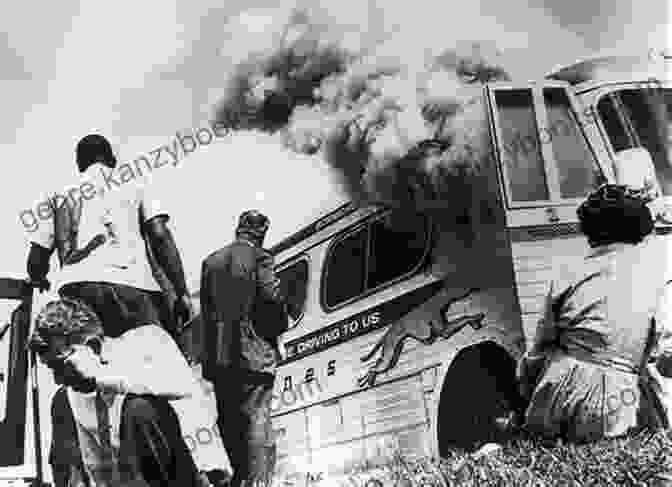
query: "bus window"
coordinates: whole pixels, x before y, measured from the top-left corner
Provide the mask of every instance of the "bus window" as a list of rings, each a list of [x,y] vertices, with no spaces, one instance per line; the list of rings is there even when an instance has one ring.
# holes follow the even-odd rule
[[[365,261],[367,246],[368,227],[364,227],[359,230],[347,236],[334,244],[329,254],[325,268],[326,287],[324,293],[324,302],[328,308],[334,307],[363,293],[365,289]]]
[[[292,323],[290,327],[295,326],[303,315],[304,308],[307,295],[308,267],[308,260],[302,259],[279,271],[278,274],[284,293],[288,300],[289,304],[289,312]]]
[[[428,239],[428,234],[426,220],[419,216],[400,219],[392,219],[388,216],[374,222],[371,226],[371,238],[368,264],[367,289],[372,289],[401,277],[414,270],[419,264],[424,255]]]
[[[594,157],[580,129],[576,118],[571,108],[570,102],[565,90],[561,88],[548,88],[543,91],[548,120],[548,132],[544,136],[542,143],[550,143],[553,152],[560,181],[560,191],[562,198],[583,198],[601,183],[601,173]]]
[[[399,214],[391,213],[381,219],[377,219],[353,233],[335,242],[327,257],[323,286],[323,303],[328,310],[409,274],[418,268],[426,252],[429,241],[429,222],[420,214]]]
[[[500,144],[504,167],[504,176],[507,182],[510,202],[524,202],[545,201],[549,200],[549,193],[544,164],[538,137],[538,131],[531,90],[527,89],[517,90],[496,90],[495,99],[501,140]]]
[[[661,188],[664,195],[672,195],[672,167],[671,160],[672,142],[670,137],[672,114],[672,89],[659,89],[645,88],[643,89],[623,89],[607,95],[600,100],[597,106],[600,117],[606,130],[614,152],[635,147],[645,147],[651,155]]]
[[[610,96],[604,96],[597,105],[600,117],[608,135],[613,149],[615,153],[634,147],[635,145],[630,138],[621,120],[613,98]]]

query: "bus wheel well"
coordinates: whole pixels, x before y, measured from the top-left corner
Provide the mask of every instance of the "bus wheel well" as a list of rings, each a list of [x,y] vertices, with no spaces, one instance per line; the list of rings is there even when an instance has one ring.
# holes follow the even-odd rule
[[[446,457],[451,449],[462,449],[471,450],[489,441],[497,441],[498,435],[495,425],[495,419],[507,414],[519,405],[519,399],[516,381],[516,361],[504,348],[492,341],[486,341],[463,348],[452,361],[445,376],[440,392],[437,419],[437,436],[439,456]]]

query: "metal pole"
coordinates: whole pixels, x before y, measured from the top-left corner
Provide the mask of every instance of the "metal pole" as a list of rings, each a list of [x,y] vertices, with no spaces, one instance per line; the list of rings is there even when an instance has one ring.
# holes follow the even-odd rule
[[[37,486],[42,487],[43,485],[43,472],[41,438],[40,413],[39,402],[39,392],[37,368],[37,361],[35,352],[31,350],[30,353],[31,368],[32,374],[31,374],[33,402],[34,431],[35,454],[37,481]]]
[[[37,362],[36,354],[33,350],[29,350],[29,359],[31,375],[33,422],[36,470],[36,486],[43,487],[44,483],[42,455],[40,415],[39,400],[39,388]],[[35,303],[35,295],[39,290],[31,286],[27,292],[30,293],[26,299],[29,312],[29,337],[31,336],[35,315],[34,305]]]

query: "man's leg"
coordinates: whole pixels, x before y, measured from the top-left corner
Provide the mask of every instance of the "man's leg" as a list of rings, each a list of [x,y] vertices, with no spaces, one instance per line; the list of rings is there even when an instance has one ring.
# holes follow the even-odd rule
[[[245,428],[240,437],[244,442],[244,463],[239,475],[234,477],[242,480],[242,485],[246,487],[269,486],[275,468],[275,448],[270,413],[274,377],[269,374],[257,374],[243,384],[243,395],[240,408],[243,418],[242,427]]]
[[[173,308],[171,302],[163,292],[155,291],[148,291],[147,294],[151,300],[153,305],[157,312],[160,321],[166,331],[177,340],[178,336],[178,331],[176,318],[173,313]]]
[[[61,387],[57,391],[52,400],[51,412],[52,426],[52,434],[49,461],[52,471],[55,487],[66,487],[78,484],[74,483],[76,477],[84,478],[84,470],[74,418],[68,399],[65,387]]]
[[[217,422],[223,443],[234,471],[231,487],[239,487],[240,483],[239,475],[245,468],[245,444],[241,436],[245,430],[244,424],[246,417],[242,414],[240,409],[241,401],[242,383],[243,379],[239,371],[230,368],[226,368],[218,371],[214,384],[218,415]]]
[[[196,487],[200,485],[199,473],[183,436],[177,415],[168,401],[151,396],[129,395],[125,400],[122,411],[120,435],[120,469],[123,479],[131,485],[141,487],[162,487],[173,486]]]

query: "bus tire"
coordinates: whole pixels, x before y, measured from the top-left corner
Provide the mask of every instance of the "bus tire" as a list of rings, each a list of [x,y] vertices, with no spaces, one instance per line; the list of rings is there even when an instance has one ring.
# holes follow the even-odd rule
[[[456,355],[446,373],[440,394],[437,418],[437,437],[440,457],[446,457],[452,449],[473,451],[485,443],[502,440],[501,434],[496,425],[496,418],[505,416],[515,409],[520,407],[520,398],[517,392],[516,377],[516,362],[504,348],[491,341],[486,341],[463,349]]]

